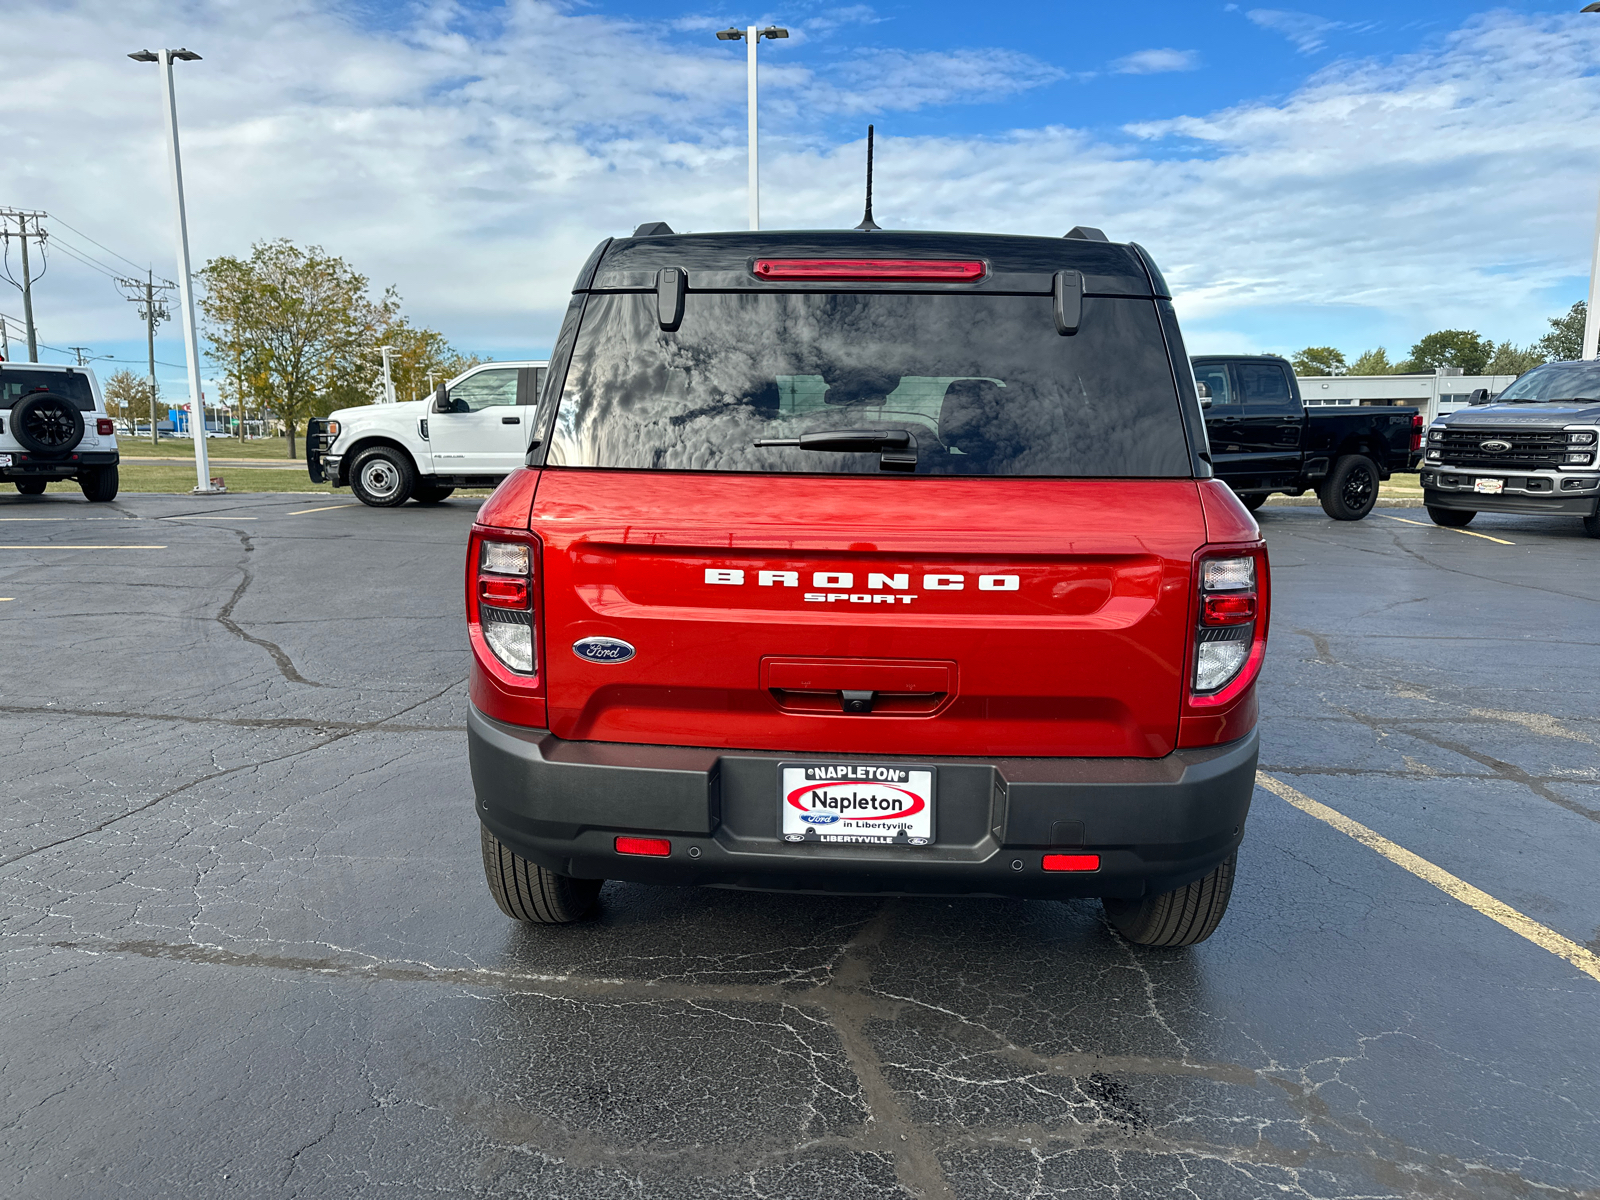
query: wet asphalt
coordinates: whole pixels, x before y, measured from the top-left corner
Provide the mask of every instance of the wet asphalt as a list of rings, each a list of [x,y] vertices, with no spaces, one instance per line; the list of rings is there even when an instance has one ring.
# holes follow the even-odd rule
[[[467,657],[459,600],[463,538],[478,501],[374,512],[343,496],[130,497],[111,505],[3,494],[0,498],[0,787],[0,1194],[18,1197],[925,1197],[1600,1197],[1600,982],[1267,790],[1257,789],[1230,913],[1213,939],[1188,951],[1136,951],[1109,932],[1096,903],[798,898],[608,884],[598,917],[572,928],[524,929],[498,913],[483,883],[463,735]],[[1600,951],[1600,548],[1575,521],[1480,517],[1468,537],[1400,507],[1340,525],[1313,508],[1267,507],[1260,515],[1274,556],[1275,622],[1262,691],[1263,770],[1583,946]]]

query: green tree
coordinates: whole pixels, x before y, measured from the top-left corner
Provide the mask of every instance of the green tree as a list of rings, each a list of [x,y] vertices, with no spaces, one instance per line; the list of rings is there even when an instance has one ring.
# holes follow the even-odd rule
[[[1312,346],[1304,349],[1292,356],[1292,364],[1295,374],[1302,377],[1337,376],[1345,374],[1348,368],[1343,353],[1332,346]]]
[[[1519,375],[1544,362],[1545,358],[1536,344],[1525,348],[1519,348],[1509,341],[1497,344],[1484,373],[1492,375]]]
[[[1546,361],[1572,361],[1582,358],[1582,340],[1586,317],[1586,301],[1578,301],[1572,305],[1565,315],[1548,319],[1552,331],[1536,343],[1535,347]]]
[[[1358,376],[1381,375],[1398,373],[1399,367],[1390,361],[1384,346],[1363,352],[1350,367],[1349,373]]]
[[[398,298],[391,287],[377,300],[369,298],[369,280],[342,260],[315,246],[302,249],[285,238],[253,244],[249,258],[225,256],[210,260],[200,274],[206,289],[200,304],[214,358],[235,370],[237,386],[255,393],[260,407],[273,409],[285,423],[289,458],[295,458],[296,424],[308,416],[324,414],[362,391],[372,377],[371,352],[379,343],[378,334],[398,320]]]
[[[445,382],[483,361],[475,356],[465,356],[454,350],[441,333],[430,329],[413,327],[403,317],[382,331],[382,342],[396,348],[391,363],[391,377],[397,397],[401,401],[426,398],[437,384]]]
[[[149,378],[126,369],[115,372],[107,379],[103,387],[103,394],[108,415],[115,419],[126,421],[131,428],[138,419],[148,419],[152,417],[151,404],[151,382]],[[167,406],[157,398],[154,418],[158,420],[167,414]]]
[[[1457,367],[1470,376],[1483,374],[1494,349],[1493,343],[1485,341],[1476,331],[1442,330],[1426,335],[1411,348],[1410,363],[1413,370],[1446,367]]]

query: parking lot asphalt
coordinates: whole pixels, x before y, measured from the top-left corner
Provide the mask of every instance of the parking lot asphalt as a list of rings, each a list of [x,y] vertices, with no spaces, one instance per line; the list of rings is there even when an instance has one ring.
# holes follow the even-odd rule
[[[345,496],[129,497],[112,505],[3,495],[0,511],[0,1193],[19,1197],[404,1196],[715,1197],[1600,1197],[1600,980],[1584,968],[1600,945],[1599,545],[1572,522],[1483,516],[1466,533],[1432,527],[1417,509],[1380,509],[1362,523],[1336,524],[1309,507],[1262,510],[1275,570],[1273,633],[1261,695],[1265,787],[1256,791],[1230,913],[1213,939],[1191,950],[1136,951],[1110,933],[1095,902],[822,898],[607,885],[597,918],[572,927],[528,929],[503,919],[484,889],[466,757],[461,552],[477,500],[369,511]],[[1381,850],[1387,843],[1469,887],[1454,894]],[[1526,923],[1490,918],[1483,894]]]

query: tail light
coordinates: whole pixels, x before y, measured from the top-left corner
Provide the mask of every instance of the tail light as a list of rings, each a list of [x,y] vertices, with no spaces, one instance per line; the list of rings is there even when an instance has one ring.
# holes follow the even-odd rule
[[[486,646],[500,664],[519,675],[532,676],[537,671],[537,645],[534,616],[536,544],[533,540],[502,540],[486,535],[475,539],[476,567],[470,605]]]
[[[112,419],[108,418],[96,418],[96,432],[98,436],[105,437],[114,436],[115,428]]]
[[[1410,445],[1410,450],[1414,452],[1422,449],[1424,419],[1419,411],[1413,415],[1412,424],[1412,431]]]
[[[769,280],[824,281],[873,280],[883,282],[933,281],[958,282],[974,282],[986,276],[986,264],[980,260],[852,259],[757,259],[751,269],[758,278]]]
[[[1265,567],[1264,554],[1229,551],[1204,556],[1199,562],[1198,624],[1196,628],[1191,685],[1192,701],[1219,700],[1243,690],[1258,672],[1265,641],[1264,626],[1258,637],[1258,624],[1262,624],[1262,576]]]

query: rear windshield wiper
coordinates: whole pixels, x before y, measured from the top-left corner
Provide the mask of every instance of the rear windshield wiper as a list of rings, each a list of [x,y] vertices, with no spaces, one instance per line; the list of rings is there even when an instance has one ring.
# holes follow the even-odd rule
[[[756,440],[752,444],[757,447],[792,447],[810,451],[861,452],[880,452],[880,467],[885,470],[913,471],[917,463],[917,449],[914,437],[906,430],[841,429],[804,433],[797,438]]]

